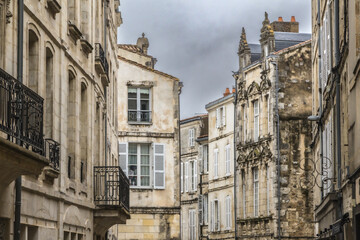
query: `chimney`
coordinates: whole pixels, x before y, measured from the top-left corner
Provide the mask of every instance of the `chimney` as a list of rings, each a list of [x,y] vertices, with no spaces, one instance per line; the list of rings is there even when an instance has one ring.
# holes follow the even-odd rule
[[[277,21],[272,22],[271,25],[274,31],[277,32],[289,32],[298,33],[299,31],[299,22],[296,22],[295,17],[296,16],[292,16],[291,19],[291,21],[283,21],[283,17],[279,17]]]
[[[230,95],[230,91],[229,88],[226,88],[226,89],[223,95],[225,97],[229,95]]]
[[[232,91],[233,94],[234,92],[235,94],[236,90],[233,86]]]

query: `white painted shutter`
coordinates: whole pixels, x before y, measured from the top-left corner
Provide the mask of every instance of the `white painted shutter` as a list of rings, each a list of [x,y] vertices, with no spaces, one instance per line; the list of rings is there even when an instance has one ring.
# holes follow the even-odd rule
[[[222,108],[223,112],[222,110],[222,126],[225,126],[226,124],[226,109],[224,105]]]
[[[154,170],[154,188],[157,189],[165,189],[165,144],[154,144]]]
[[[185,192],[188,192],[188,184],[189,186],[188,181],[188,176],[189,170],[188,172],[189,168],[188,170],[189,166],[189,162],[185,162]]]
[[[198,152],[198,156],[199,168],[199,172],[201,175],[204,171],[203,155],[203,146],[201,145],[199,145]]]
[[[225,158],[226,170],[226,174],[230,174],[230,145],[226,145],[225,150]]]
[[[119,163],[121,168],[126,175],[127,177],[128,175],[128,170],[127,172],[128,166],[128,144],[127,142],[123,143],[119,142]]]
[[[216,128],[219,128],[220,126],[220,118],[221,120],[220,115],[220,109],[218,109],[220,108],[216,109]]]
[[[217,226],[216,231],[220,231],[220,218],[221,220],[220,214],[220,210],[221,206],[220,205],[220,201],[217,201],[218,205],[217,212]]]
[[[211,219],[210,217],[211,223],[210,222],[211,227],[211,231],[215,231],[215,202],[213,201],[211,201]]]
[[[204,200],[203,195],[199,195],[198,198],[198,211],[199,215],[198,220],[199,218],[199,224],[202,225],[203,225],[203,202]]]
[[[326,21],[327,33],[326,37],[327,45],[326,43],[327,49],[327,74],[330,74],[331,70],[331,59],[332,55],[331,42],[331,34],[330,36],[331,30],[330,17],[330,13],[329,9],[330,9],[329,3],[328,1],[328,5],[326,13]]]
[[[198,164],[196,160],[194,162],[194,179],[193,177],[194,181],[194,189],[192,190],[197,191],[198,179],[197,181],[198,177],[197,168],[197,164]]]
[[[184,186],[183,181],[184,180],[183,177],[184,171],[183,166],[184,168],[183,164],[184,165],[182,161],[181,163],[181,192],[185,191],[184,190],[184,188],[183,184]]]
[[[214,152],[214,178],[217,178],[218,176],[218,149],[215,149]]]

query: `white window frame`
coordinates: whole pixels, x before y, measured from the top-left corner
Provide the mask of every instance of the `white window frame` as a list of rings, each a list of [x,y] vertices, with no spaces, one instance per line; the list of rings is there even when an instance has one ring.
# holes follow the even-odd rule
[[[136,116],[137,120],[135,121],[133,121],[129,120],[129,111],[135,111],[135,109],[129,109],[129,103],[127,103],[128,105],[128,122],[131,123],[151,123],[152,121],[152,110],[151,112],[152,106],[152,93],[151,88],[145,88],[147,87],[142,88],[134,86],[129,86],[128,89],[129,92],[129,89],[136,89],[136,95],[137,95],[136,99],[137,103],[137,107],[136,112],[137,110]],[[141,110],[141,89],[148,89],[149,91],[149,110]],[[147,121],[142,121],[141,118],[141,113],[143,112],[148,112],[149,116],[149,120]],[[129,96],[127,99],[128,99],[129,102]]]
[[[226,169],[225,173],[227,176],[231,174],[231,157],[230,159],[231,155],[231,151],[230,153],[231,148],[230,144],[229,144],[225,146],[225,171]]]
[[[203,145],[203,153],[202,157],[203,159],[203,163],[204,173],[208,173],[209,168],[208,159],[208,145]]]
[[[137,149],[137,157],[136,155],[137,161],[136,165],[137,167],[137,185],[130,185],[130,188],[151,188],[152,186],[153,176],[152,171],[153,173],[152,166],[152,161],[153,161],[151,148],[152,144],[150,143],[143,143],[133,142],[129,142],[128,144],[128,148],[127,152],[128,156],[127,165],[127,173],[129,178],[130,178],[129,173],[129,154],[130,156],[129,149],[130,145],[136,145]],[[142,168],[141,159],[141,155],[142,157],[141,150],[141,146],[145,146],[143,145],[148,145],[149,147],[149,177],[149,185],[143,186],[141,184],[141,166]]]
[[[223,106],[216,109],[216,128],[218,128],[218,129],[223,127],[226,126],[226,110],[225,106]]]
[[[203,197],[203,214],[204,224],[207,225],[208,223],[208,194],[204,194]]]
[[[195,160],[191,160],[190,162],[189,160],[190,167],[189,165],[190,173],[190,191],[193,192],[197,191],[197,161]]]
[[[256,166],[254,169],[253,167],[253,189],[254,207],[254,217],[258,217],[259,215],[259,170]]]
[[[253,120],[254,126],[254,142],[257,142],[259,140],[260,130],[259,120],[260,116],[259,115],[260,109],[259,104],[259,100],[254,100],[253,103],[253,112],[254,116]]]
[[[217,179],[219,176],[218,169],[219,171],[218,167],[219,163],[218,165],[219,161],[219,149],[214,149],[214,179]]]
[[[332,180],[334,177],[333,160],[334,162],[333,155],[333,130],[332,117],[329,117],[328,121],[325,125],[325,127],[323,133],[323,158],[322,162],[323,162],[322,170],[323,174],[322,177],[323,193],[323,197],[327,196],[333,189],[332,182]],[[332,113],[331,111],[330,116]]]
[[[189,209],[189,240],[196,240],[196,231],[197,233],[196,225],[197,227],[196,220],[196,210],[194,209]]]
[[[225,222],[225,226],[226,230],[230,230],[231,228],[232,223],[231,218],[231,197],[229,196],[228,195],[225,199],[225,217],[226,221]]]
[[[184,181],[183,183],[184,179],[184,164],[185,163],[181,162],[181,193],[185,192],[184,191]]]
[[[195,128],[191,128],[190,130],[189,128],[189,147],[194,147],[195,145]]]
[[[189,190],[189,162],[185,162],[185,184],[184,182],[185,188],[185,192],[188,192]]]
[[[218,199],[213,199],[215,200],[211,201],[211,231],[214,232],[220,231],[220,203]]]

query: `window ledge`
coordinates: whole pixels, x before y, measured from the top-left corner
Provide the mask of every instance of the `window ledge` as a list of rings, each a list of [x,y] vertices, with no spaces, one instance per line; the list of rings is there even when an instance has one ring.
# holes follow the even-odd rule
[[[140,192],[153,191],[154,189],[150,187],[144,187],[130,186],[130,190],[136,192]]]
[[[152,122],[134,122],[128,121],[128,124],[131,125],[144,125],[149,126],[147,125],[152,125]]]

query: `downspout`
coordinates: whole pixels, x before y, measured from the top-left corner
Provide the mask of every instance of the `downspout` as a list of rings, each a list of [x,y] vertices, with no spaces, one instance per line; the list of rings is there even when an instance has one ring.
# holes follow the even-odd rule
[[[104,94],[106,110],[105,113],[105,123],[104,121],[105,127],[104,125],[105,131],[105,145],[105,156],[104,154],[105,160],[105,167],[107,167],[107,130],[107,106],[108,108],[107,101],[107,88],[108,87],[104,86]],[[107,48],[106,36],[107,36],[106,32],[107,20],[107,13],[106,9],[107,5],[107,1],[104,1],[104,54],[106,58]],[[108,72],[106,74],[108,75]]]
[[[335,20],[335,70],[336,92],[336,146],[337,152],[336,156],[337,160],[337,177],[338,199],[339,200],[338,207],[338,214],[337,219],[341,219],[343,217],[343,213],[341,185],[341,147],[341,120],[340,113],[341,115],[340,99],[341,95],[340,94],[340,81],[339,64],[340,60],[339,39],[339,0],[335,0],[334,4]],[[343,230],[340,234],[340,239],[344,239]]]
[[[179,134],[178,138],[179,156],[179,161],[180,165],[179,170],[179,177],[180,175],[179,181],[180,185],[179,186],[179,197],[180,215],[179,219],[180,221],[180,239],[182,239],[182,223],[181,204],[181,187],[182,183],[181,178],[181,138],[180,119],[180,96],[181,92],[182,84],[183,83],[179,82],[178,89],[178,132]],[[184,172],[184,169],[183,170]],[[201,187],[200,188],[201,190]]]
[[[275,65],[275,105],[276,127],[276,137],[277,157],[276,161],[277,173],[277,202],[278,200],[277,209],[277,217],[278,215],[277,224],[277,229],[278,239],[281,240],[281,199],[280,172],[280,126],[279,113],[278,100],[279,84],[278,65],[277,61],[271,61],[273,62],[271,63]]]
[[[234,228],[235,228],[234,232],[235,236],[235,240],[237,240],[237,193],[236,189],[237,190],[236,186],[237,180],[236,175],[237,177],[237,168],[236,149],[236,130],[237,106],[237,79],[235,76],[235,85],[234,104],[234,123],[233,140],[233,144],[234,164]]]
[[[322,48],[321,43],[320,22],[321,15],[320,12],[320,0],[318,0],[318,22],[317,20],[318,28],[318,80],[319,100],[319,112],[318,114],[320,118],[318,122],[318,128],[320,144],[320,162],[321,166],[320,167],[321,171],[321,175],[322,177],[324,173],[323,164],[323,141],[322,126],[322,122],[321,120],[323,112],[322,107],[323,104],[322,101],[323,96],[322,95],[323,90],[322,89],[321,72],[320,70],[322,66],[321,57]],[[321,181],[321,198],[322,200],[324,196],[323,189],[323,181]]]
[[[17,53],[17,75],[18,81],[22,83],[23,81],[23,34],[24,8],[24,4],[23,0],[18,0],[18,29],[17,34],[18,32]],[[14,240],[20,240],[20,229],[21,207],[21,197],[22,183],[22,179],[20,175],[16,180],[15,183],[15,190],[16,194],[15,201],[15,208],[14,231]]]

